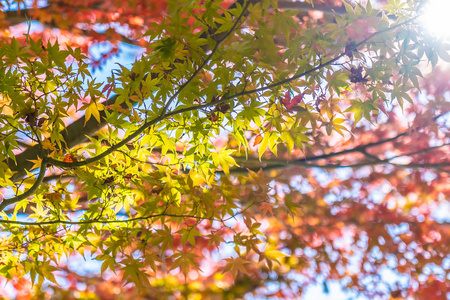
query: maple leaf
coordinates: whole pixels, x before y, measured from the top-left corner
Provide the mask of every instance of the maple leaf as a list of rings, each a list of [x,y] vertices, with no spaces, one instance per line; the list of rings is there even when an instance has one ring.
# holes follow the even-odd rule
[[[260,255],[259,261],[261,261],[265,259],[267,264],[270,269],[272,269],[273,263],[274,262],[275,262],[280,265],[281,265],[281,259],[287,256],[287,255],[283,253],[276,249],[276,247],[272,245],[267,245],[265,251],[262,253]]]
[[[290,110],[301,102],[303,98],[303,94],[300,94],[291,99],[290,92],[286,92],[285,97],[280,99],[282,100],[281,101],[288,111],[289,110]]]
[[[217,234],[211,234],[207,236],[209,240],[209,245],[210,245],[214,244],[217,249],[223,241],[224,243],[224,239],[223,236],[219,233]]]
[[[257,135],[257,137],[256,135],[253,143],[253,147],[254,147],[260,144],[263,139],[263,136],[259,135]]]
[[[229,176],[230,170],[229,166],[231,165],[238,166],[236,162],[232,156],[230,154],[236,151],[233,151],[235,150],[222,148],[219,152],[213,152],[212,155],[213,163],[214,161],[215,166],[221,166],[224,173],[228,176]]]
[[[100,123],[100,111],[104,110],[104,105],[100,103],[92,102],[93,103],[89,104],[85,111],[85,125],[92,115],[95,119]]]
[[[64,158],[63,161],[69,163],[77,162],[77,158],[72,154],[71,153],[67,153]]]
[[[191,245],[195,247],[195,237],[198,236],[202,236],[202,234],[198,231],[194,229],[182,229],[177,233],[179,233],[183,236],[181,238],[183,246],[187,240]]]
[[[53,201],[53,202],[61,200],[61,195],[62,197],[61,193],[57,192],[52,192],[54,193],[48,193],[44,194],[44,197],[46,200]]]
[[[50,141],[49,139],[45,139],[41,144],[44,149],[52,150],[56,150],[55,144],[51,142]]]
[[[228,262],[227,263],[223,269],[223,272],[230,272],[233,278],[236,278],[239,272],[249,275],[249,271],[248,267],[250,263],[249,261],[241,257],[237,257],[235,258],[230,258],[224,259]]]
[[[32,165],[31,170],[38,168],[40,168],[42,164],[42,160],[38,155],[37,160],[27,160],[33,163],[33,167]]]
[[[174,258],[174,260],[171,266],[170,270],[172,270],[178,267],[180,267],[184,276],[187,276],[187,274],[191,268],[201,271],[197,262],[196,261],[198,258],[200,256],[192,252],[194,250],[190,250],[188,251],[179,251],[174,254],[170,257]]]
[[[148,275],[142,270],[142,266],[139,260],[135,260],[132,256],[127,256],[123,261],[122,259],[123,268],[122,266],[123,274],[123,279],[126,283],[131,282],[132,282],[141,288],[148,287],[150,286]]]
[[[249,177],[251,181],[254,184],[260,186],[264,188],[267,187],[272,180],[273,179],[269,177],[265,174],[263,169],[262,168],[257,171],[259,172],[255,172],[249,169],[248,170],[250,176]]]
[[[273,204],[265,202],[261,204],[259,208],[260,209],[262,210],[263,215],[268,215],[269,213],[273,216],[274,215],[273,212]]]

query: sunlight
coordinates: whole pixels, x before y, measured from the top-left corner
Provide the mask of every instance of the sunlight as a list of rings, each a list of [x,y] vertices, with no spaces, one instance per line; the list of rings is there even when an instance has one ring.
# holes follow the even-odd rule
[[[424,9],[424,13],[422,21],[424,28],[432,35],[438,38],[446,39],[450,38],[450,19],[449,15],[450,7],[450,1],[446,0],[429,0]]]

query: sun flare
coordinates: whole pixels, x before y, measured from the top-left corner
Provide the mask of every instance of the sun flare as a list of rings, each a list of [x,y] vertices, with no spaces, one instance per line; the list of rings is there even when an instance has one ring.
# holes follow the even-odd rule
[[[450,0],[429,0],[423,9],[424,13],[422,19],[422,23],[426,31],[430,33],[430,35],[434,36],[438,38],[446,39],[450,39],[450,18],[449,14],[450,10]]]

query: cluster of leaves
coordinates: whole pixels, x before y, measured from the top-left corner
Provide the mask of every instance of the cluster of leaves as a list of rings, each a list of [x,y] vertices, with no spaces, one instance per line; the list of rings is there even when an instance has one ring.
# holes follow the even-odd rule
[[[428,62],[434,67],[440,58],[448,62],[447,45],[429,39],[419,28],[416,1],[393,1],[379,10],[370,4],[323,3],[312,8],[310,3],[251,0],[229,4],[216,1],[130,1],[119,10],[115,3],[51,1],[45,9],[25,9],[30,15],[62,29],[85,23],[84,35],[96,39],[91,29],[101,24],[127,25],[131,35],[145,41],[146,51],[129,69],[121,65],[103,82],[98,82],[89,72],[89,60],[80,47],[35,38],[31,33],[22,38],[5,39],[0,47],[0,112],[0,183],[2,187],[0,253],[0,275],[27,291],[26,297],[41,297],[50,290],[58,298],[115,298],[124,283],[127,287],[127,298],[143,296],[161,299],[169,297],[234,299],[247,293],[289,299],[299,295],[310,283],[338,280],[346,287],[373,297],[379,296],[431,298],[447,297],[449,271],[449,227],[433,219],[433,211],[449,197],[448,175],[450,170],[448,121],[444,118],[450,107],[443,87],[433,88],[433,80],[424,78],[421,70]],[[94,258],[101,263],[100,274],[81,276],[69,264],[82,256]],[[380,275],[391,270],[408,278],[408,284],[387,282]],[[119,26],[103,36],[114,41]],[[74,18],[57,18],[63,11]],[[79,282],[89,285],[83,291]],[[428,99],[418,102],[419,95]]]

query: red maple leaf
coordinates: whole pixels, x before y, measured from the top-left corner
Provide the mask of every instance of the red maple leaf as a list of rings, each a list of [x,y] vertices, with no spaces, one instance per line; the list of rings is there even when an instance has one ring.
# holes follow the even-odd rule
[[[286,109],[290,110],[291,109],[302,101],[303,95],[304,94],[300,94],[291,99],[290,93],[288,92],[287,91],[284,98],[281,98],[281,101],[286,108]]]

